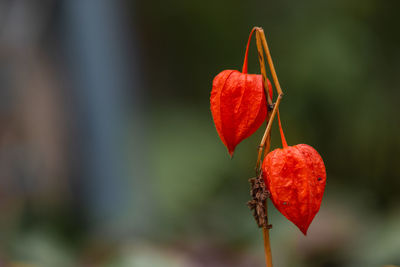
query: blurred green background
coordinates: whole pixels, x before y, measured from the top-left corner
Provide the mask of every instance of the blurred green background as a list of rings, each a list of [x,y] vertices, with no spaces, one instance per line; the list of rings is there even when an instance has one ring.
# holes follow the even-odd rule
[[[324,159],[327,171],[327,185],[321,209],[311,225],[307,238],[270,205],[271,238],[274,266],[319,267],[400,265],[400,92],[398,83],[400,71],[399,1],[358,0],[350,1],[256,1],[223,1],[151,0],[147,1],[77,0],[1,0],[0,8],[0,266],[132,266],[136,267],[181,266],[264,266],[262,232],[257,227],[245,203],[249,200],[248,178],[253,177],[257,146],[265,127],[237,147],[235,156],[231,161],[214,128],[209,107],[209,99],[213,77],[224,69],[241,69],[248,34],[254,25],[264,28],[281,85],[285,93],[280,110],[288,144],[306,143],[316,148]],[[249,73],[255,73],[259,70],[254,39],[249,56]],[[272,135],[272,148],[281,146],[278,132],[275,124]]]

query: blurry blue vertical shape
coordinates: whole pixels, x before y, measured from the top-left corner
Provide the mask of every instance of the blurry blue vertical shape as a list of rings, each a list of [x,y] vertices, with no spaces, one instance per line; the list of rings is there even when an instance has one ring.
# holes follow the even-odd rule
[[[128,104],[134,109],[139,109],[136,104],[140,105],[136,73],[134,63],[128,60],[129,42],[126,37],[128,33],[122,20],[120,2],[113,0],[65,0],[63,5],[65,20],[67,47],[70,67],[77,81],[77,95],[79,99],[79,107],[86,117],[84,128],[85,141],[82,150],[84,154],[82,163],[88,175],[85,179],[85,198],[89,205],[91,219],[95,221],[100,231],[124,231],[123,227],[132,227],[136,207],[131,207],[133,183],[127,176],[127,160],[124,155],[124,142],[128,141],[126,135],[128,118],[126,114],[135,110],[128,110]],[[134,180],[143,174],[141,163],[131,158],[128,163],[134,163]],[[126,103],[128,90],[133,91],[135,103]],[[136,147],[137,151],[131,152],[140,158],[141,149]]]

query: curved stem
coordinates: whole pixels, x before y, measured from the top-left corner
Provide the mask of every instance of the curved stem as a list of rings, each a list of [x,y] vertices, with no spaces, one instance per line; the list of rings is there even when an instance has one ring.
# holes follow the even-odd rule
[[[259,27],[255,27],[252,31],[256,30],[256,40],[259,60],[261,73],[262,75],[264,88],[268,103],[268,105],[272,105],[272,97],[269,93],[267,82],[266,71],[265,66],[264,55],[260,35],[258,31]],[[272,256],[270,242],[269,233],[269,229],[263,226],[264,254],[265,252],[266,267],[272,267]],[[260,166],[262,151],[266,143],[264,139],[264,143],[262,140],[258,150],[259,151],[257,160],[256,167],[257,176],[261,175],[260,170]],[[267,205],[267,201],[266,199],[265,204],[266,224],[268,225]],[[270,141],[270,134],[268,134],[268,139],[266,136],[268,148],[269,151]],[[269,125],[271,120],[270,117],[272,113],[268,112],[267,120]]]
[[[242,69],[242,73],[247,74],[248,70],[248,55],[249,47],[251,40],[251,38],[253,34],[256,29],[256,27],[254,27],[250,33],[249,36],[246,48],[245,54],[244,61]]]
[[[256,30],[258,34],[261,39],[265,53],[266,53],[267,59],[273,79],[278,95],[283,93],[282,89],[281,89],[280,85],[274,66],[270,52],[266,39],[263,29],[259,27],[256,27]]]
[[[269,66],[274,82],[278,95],[278,96],[273,108],[272,113],[268,113],[268,123],[260,144],[258,150],[258,155],[257,159],[256,168],[257,175],[261,175],[261,167],[260,169],[263,149],[264,151],[264,156],[268,153],[270,149],[271,131],[272,124],[275,116],[278,111],[279,105],[281,101],[283,94],[276,73],[270,53],[266,40],[265,35],[263,29],[259,27],[255,27],[252,31],[256,30],[257,47],[261,72],[263,79],[264,83],[264,87],[268,102],[268,105],[272,105],[272,98],[269,94],[267,86],[267,81],[265,65],[264,58],[264,52],[265,52]],[[263,230],[264,248],[266,260],[266,267],[272,267],[272,258],[270,242],[269,233],[269,229],[264,227]],[[267,214],[267,201],[265,204],[265,214]],[[283,143],[284,138],[283,136],[282,141]],[[267,219],[267,225],[268,223],[268,216]]]
[[[267,99],[268,105],[272,105],[272,95],[270,95],[268,87],[268,85],[266,73],[265,63],[263,50],[261,37],[259,36],[260,34],[258,31],[259,28],[258,27],[254,27],[252,31],[256,30],[256,42],[258,54],[259,61],[260,67],[261,72],[263,80],[263,84],[265,92]]]
[[[255,27],[256,31],[257,44],[262,44],[266,54],[270,69],[278,95],[276,103],[268,121],[267,127],[265,131],[262,139],[260,144],[258,148],[258,155],[257,159],[256,168],[257,173],[260,173],[260,168],[263,148],[264,150],[264,155],[268,153],[269,149],[268,150],[264,149],[267,138],[270,134],[272,123],[280,103],[283,93],[281,89],[273,63],[272,59],[267,43],[263,29],[259,27]],[[263,53],[262,49],[257,45],[258,53],[262,55]],[[264,57],[259,56],[260,61],[260,65],[262,64],[261,60]],[[263,77],[265,75],[262,71]],[[261,65],[261,69],[263,68]]]
[[[273,121],[278,110],[278,108],[282,98],[282,94],[279,94],[277,100],[275,103],[274,108],[272,112],[265,131],[260,144],[259,147],[259,152],[257,160],[257,170],[259,170],[261,162],[262,149],[261,151],[260,148],[266,147],[265,146],[268,136],[270,139],[270,134],[272,126]],[[265,149],[264,150],[264,155],[265,155],[269,152],[269,148],[268,151]]]

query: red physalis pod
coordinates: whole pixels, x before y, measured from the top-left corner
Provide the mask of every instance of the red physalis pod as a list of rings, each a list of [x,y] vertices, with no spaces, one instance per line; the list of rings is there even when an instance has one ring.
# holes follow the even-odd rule
[[[271,194],[271,199],[274,205],[286,218],[292,222],[306,235],[309,226],[320,208],[326,182],[326,173],[324,163],[318,152],[310,146],[305,144],[300,144],[293,146],[287,146],[283,133],[278,112],[279,125],[280,127],[283,149],[275,149],[266,156],[263,162],[262,169],[263,178]]]
[[[260,127],[267,117],[267,104],[266,97],[263,86],[262,75],[248,74],[247,69],[248,54],[249,46],[253,30],[250,34],[246,49],[242,72],[235,70],[225,70],[220,73],[214,78],[213,83],[210,100],[211,110],[216,129],[222,141],[227,148],[230,155],[232,156],[235,148],[240,142],[251,135]],[[271,83],[267,80],[270,95],[272,96],[272,88]]]

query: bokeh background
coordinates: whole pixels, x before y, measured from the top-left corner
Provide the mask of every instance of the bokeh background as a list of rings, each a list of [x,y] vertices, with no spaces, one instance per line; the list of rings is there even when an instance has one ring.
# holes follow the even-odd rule
[[[399,84],[400,66],[399,1],[366,0],[248,1],[222,1],[152,0],[146,1],[82,0],[0,0],[0,266],[118,266],[148,267],[189,266],[264,266],[262,235],[246,205],[249,195],[248,178],[253,177],[257,146],[264,128],[238,146],[234,159],[230,159],[214,128],[209,107],[212,78],[223,69],[241,69],[248,34],[254,25],[264,28],[285,96],[280,109],[288,144],[307,143],[316,148],[324,158],[328,176],[327,186],[320,212],[313,222],[306,237],[270,205],[272,254],[275,266],[315,267],[400,265],[400,92]],[[249,56],[249,72],[259,72],[254,39]],[[280,147],[276,124],[272,136],[272,148]]]

